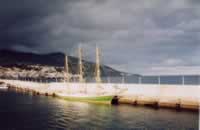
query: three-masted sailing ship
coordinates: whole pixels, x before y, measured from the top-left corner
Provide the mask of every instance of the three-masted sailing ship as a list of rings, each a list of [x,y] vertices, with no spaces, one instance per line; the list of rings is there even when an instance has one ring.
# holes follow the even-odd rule
[[[95,77],[96,83],[87,83],[85,79],[84,78],[84,74],[83,56],[83,51],[81,47],[79,47],[79,59],[78,68],[79,72],[78,77],[79,81],[78,83],[70,82],[72,74],[70,74],[69,69],[69,67],[68,56],[65,57],[65,81],[67,88],[67,92],[63,95],[61,96],[67,100],[73,100],[95,102],[110,102],[114,96],[115,95],[110,95],[108,91],[107,93],[102,86],[101,74],[100,65],[100,51],[98,47],[96,47],[96,58],[95,73]],[[88,93],[89,89],[90,91],[90,86],[89,84],[95,85],[92,87],[95,87],[96,91],[92,93]],[[79,91],[73,92],[70,90],[74,88],[73,87],[79,88]]]

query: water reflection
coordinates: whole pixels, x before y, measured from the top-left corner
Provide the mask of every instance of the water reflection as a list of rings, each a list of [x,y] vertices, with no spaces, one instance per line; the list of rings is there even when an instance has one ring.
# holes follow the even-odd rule
[[[12,91],[10,92],[0,92],[0,123],[1,121],[0,129],[4,130],[8,129],[19,130],[27,129],[36,130],[61,130],[72,129],[74,130],[82,128],[83,129],[93,129],[97,130],[112,129],[122,129],[141,128],[145,128],[149,130],[162,130],[160,129],[180,130],[184,129],[189,130],[198,130],[198,113],[190,112],[177,112],[173,110],[167,110],[163,109],[157,110],[146,108],[140,107],[124,106],[126,105],[121,106],[99,105],[80,102],[70,102],[63,100],[55,98],[42,96],[33,96],[23,93],[17,93]]]

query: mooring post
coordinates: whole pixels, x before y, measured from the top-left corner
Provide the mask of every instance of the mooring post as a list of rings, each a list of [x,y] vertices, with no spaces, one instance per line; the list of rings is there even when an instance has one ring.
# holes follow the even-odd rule
[[[133,105],[136,106],[138,105],[138,95],[136,95],[134,100]]]
[[[181,99],[179,98],[176,104],[176,109],[177,111],[181,111]]]

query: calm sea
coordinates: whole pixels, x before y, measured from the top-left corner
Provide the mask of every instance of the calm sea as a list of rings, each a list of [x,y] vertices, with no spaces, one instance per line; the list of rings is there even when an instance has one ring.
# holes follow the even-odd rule
[[[124,130],[188,130],[198,130],[198,114],[200,113],[186,111],[178,112],[174,110],[162,109],[157,110],[149,108],[128,106],[124,105],[116,106],[107,105],[93,104],[78,102],[71,102],[51,97],[39,96],[33,96],[30,94],[12,91],[4,91],[0,90],[0,130]]]

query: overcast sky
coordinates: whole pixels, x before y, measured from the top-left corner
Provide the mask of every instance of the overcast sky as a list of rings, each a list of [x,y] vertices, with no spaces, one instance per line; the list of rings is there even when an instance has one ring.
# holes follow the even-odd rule
[[[101,48],[102,54],[102,62],[115,68],[116,69],[132,73],[149,74],[200,74],[200,4],[199,0],[0,0],[0,48],[13,49],[23,51],[29,51],[41,53],[45,53],[61,51],[69,55],[77,55],[77,47],[81,44],[84,49],[84,58],[94,61],[94,51],[95,45]]]

